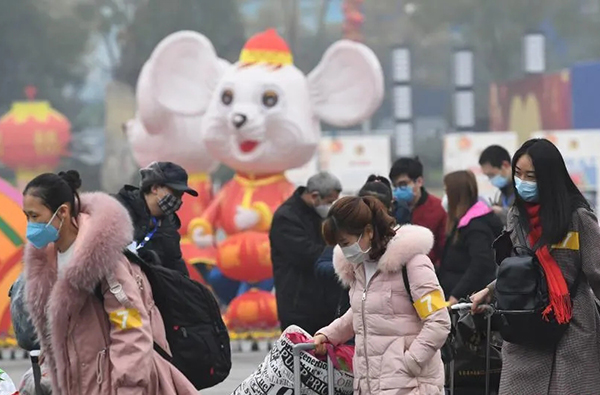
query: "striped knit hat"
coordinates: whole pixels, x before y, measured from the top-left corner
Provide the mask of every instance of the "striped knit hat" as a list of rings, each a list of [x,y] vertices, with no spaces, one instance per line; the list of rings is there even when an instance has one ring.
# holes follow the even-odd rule
[[[246,65],[260,63],[278,66],[293,65],[293,58],[288,46],[282,37],[280,37],[275,29],[269,29],[264,32],[256,34],[249,39],[245,45],[242,51],[239,59],[241,64]]]

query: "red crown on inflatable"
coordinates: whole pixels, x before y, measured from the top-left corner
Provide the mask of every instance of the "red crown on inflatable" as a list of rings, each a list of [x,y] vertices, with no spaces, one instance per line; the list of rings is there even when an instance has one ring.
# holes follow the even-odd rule
[[[246,65],[260,63],[276,66],[293,65],[293,58],[288,46],[284,39],[280,36],[275,29],[269,29],[251,37],[247,42],[242,50],[240,57],[239,62]]]

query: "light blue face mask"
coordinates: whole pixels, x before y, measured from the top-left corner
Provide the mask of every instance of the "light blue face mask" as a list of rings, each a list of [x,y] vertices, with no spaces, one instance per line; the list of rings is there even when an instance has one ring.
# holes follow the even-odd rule
[[[52,243],[57,241],[59,237],[59,232],[63,223],[62,219],[58,229],[51,224],[57,214],[58,210],[52,215],[52,217],[48,223],[40,223],[28,222],[27,227],[26,233],[26,237],[31,243],[35,248],[40,249],[45,247]]]
[[[507,186],[509,182],[507,178],[503,177],[501,174],[497,174],[497,175],[491,178],[490,179],[490,183],[495,187],[499,189],[503,189]]]
[[[414,192],[412,187],[408,186],[401,186],[403,187],[398,187],[394,188],[393,195],[394,193],[394,198],[398,201],[402,201],[407,202],[409,203],[413,201],[414,197]]]
[[[532,181],[524,181],[517,177],[515,177],[515,187],[518,194],[521,198],[527,202],[533,203],[538,202],[539,198],[537,186],[537,183]]]

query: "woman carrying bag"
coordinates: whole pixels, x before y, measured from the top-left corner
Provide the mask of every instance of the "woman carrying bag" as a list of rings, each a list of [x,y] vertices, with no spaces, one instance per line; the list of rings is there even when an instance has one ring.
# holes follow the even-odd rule
[[[499,395],[535,395],[598,394],[600,390],[600,316],[597,311],[595,297],[600,297],[600,227],[587,201],[570,178],[560,152],[549,140],[535,139],[526,142],[515,154],[512,161],[513,177],[517,193],[514,207],[509,211],[507,229],[511,244],[520,247],[513,253],[518,254],[519,249],[528,249],[542,274],[543,283],[547,296],[539,313],[539,322],[563,328],[562,335],[547,345],[528,343],[520,340],[527,328],[516,328],[518,321],[509,321],[508,328],[515,338],[510,341],[505,340],[502,351],[503,363]],[[496,294],[500,306],[504,290],[520,280],[513,276],[511,284],[502,283],[502,273],[509,264],[517,261],[508,256],[500,265],[497,280],[471,297],[476,313],[479,304],[491,302]],[[542,338],[547,332],[536,331],[532,337]],[[529,289],[521,289],[521,293],[528,293]],[[510,296],[514,299],[514,291]]]

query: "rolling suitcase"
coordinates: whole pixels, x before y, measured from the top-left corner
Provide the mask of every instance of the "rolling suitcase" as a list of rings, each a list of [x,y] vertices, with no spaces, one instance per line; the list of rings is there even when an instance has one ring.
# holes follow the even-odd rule
[[[293,346],[293,358],[294,380],[294,395],[301,395],[301,367],[300,356],[303,351],[313,350],[315,347],[314,343],[301,343]],[[335,395],[334,380],[334,366],[328,354],[327,359],[327,379],[328,395]]]
[[[485,395],[490,395],[496,392],[492,392],[491,371],[492,347],[491,343],[492,335],[492,318],[495,312],[491,306],[486,307],[482,305],[486,310],[485,315],[485,332],[486,336],[485,347]],[[447,369],[449,376],[449,382],[445,392],[449,395],[462,395],[462,393],[455,392],[455,383],[456,379],[455,375],[456,369],[455,371],[456,356],[448,364]],[[461,303],[451,306],[451,317],[453,332],[456,331],[458,320],[458,311],[471,310],[472,304],[470,303]],[[494,388],[499,382],[499,377],[498,378],[497,383],[494,383]],[[475,389],[479,395],[481,392]],[[496,373],[499,376],[499,371]]]

